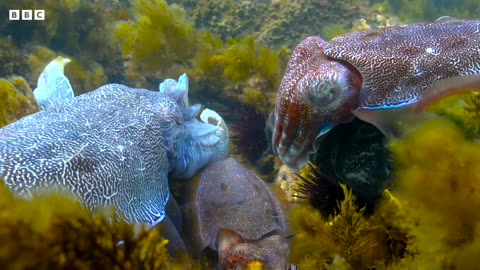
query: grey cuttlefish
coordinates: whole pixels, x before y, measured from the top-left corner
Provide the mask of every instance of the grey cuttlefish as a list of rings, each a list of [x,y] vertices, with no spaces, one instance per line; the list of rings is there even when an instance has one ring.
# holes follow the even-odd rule
[[[7,187],[20,196],[28,198],[44,189],[73,193],[83,204],[93,211],[108,205],[115,206],[116,212],[129,222],[165,226],[176,220],[173,224],[178,226],[178,215],[170,219],[166,209],[172,200],[168,184],[168,176],[188,178],[207,164],[226,157],[228,152],[228,130],[222,118],[216,113],[208,109],[201,111],[201,105],[188,106],[188,79],[185,73],[178,80],[168,79],[161,83],[158,92],[116,84],[107,84],[93,91],[74,97],[71,87],[63,73],[63,65],[68,61],[60,57],[48,65],[39,79],[39,86],[33,93],[44,110],[25,117],[0,129],[0,176]],[[170,226],[168,234],[177,232]],[[180,248],[183,242],[176,239]]]
[[[310,154],[316,151],[327,133],[334,127],[340,124],[349,122],[355,117],[372,124],[386,135],[398,135],[403,125],[418,118],[428,105],[445,96],[463,91],[480,91],[480,20],[460,20],[447,17],[443,17],[433,22],[408,24],[350,33],[333,38],[329,43],[316,36],[308,37],[299,44],[293,52],[280,86],[275,107],[269,118],[268,125],[272,132],[272,148],[282,161],[292,169],[297,170],[307,162]]]
[[[200,234],[204,248],[208,246],[212,249],[218,251],[219,269],[245,269],[248,263],[255,261],[261,261],[266,269],[288,269],[289,248],[285,236],[285,223],[283,213],[278,201],[271,193],[264,181],[241,165],[237,160],[230,158],[209,164],[203,171],[197,192],[196,199],[197,214],[199,220]]]

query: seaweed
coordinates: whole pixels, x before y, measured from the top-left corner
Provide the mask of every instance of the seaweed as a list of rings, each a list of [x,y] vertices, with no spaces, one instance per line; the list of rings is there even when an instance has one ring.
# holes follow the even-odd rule
[[[34,198],[27,200],[14,196],[3,184],[0,179],[0,236],[2,240],[0,247],[0,264],[9,269],[59,269],[63,268],[76,269],[130,269],[134,268],[149,269],[166,269],[174,260],[169,256],[166,245],[168,241],[162,238],[159,230],[126,223],[107,209],[94,216],[76,200],[67,194],[52,194],[40,193]],[[117,244],[121,240],[124,244]]]
[[[307,204],[292,210],[291,215],[292,226],[296,233],[292,240],[292,251],[291,262],[297,264],[300,268],[313,269],[332,269],[336,265],[341,265],[342,269],[368,269],[372,267],[385,267],[407,256],[411,257],[415,255],[413,246],[409,219],[405,215],[396,214],[397,221],[390,221],[389,218],[397,212],[399,206],[398,201],[394,199],[386,192],[381,204],[383,206],[371,216],[365,215],[365,207],[360,208],[356,202],[356,197],[342,183],[341,185],[345,198],[338,203],[338,213],[326,219],[315,209]]]
[[[134,20],[123,21],[118,23],[114,31],[115,38],[120,42],[122,55],[136,66],[141,68],[140,72],[151,72],[162,69],[164,70],[170,65],[176,62],[184,62],[191,57],[193,52],[192,45],[194,44],[193,25],[191,18],[187,16],[179,6],[173,4],[169,6],[164,0],[135,0],[131,2]]]
[[[8,58],[8,67],[3,70],[2,76],[9,76],[17,74],[21,74],[25,76],[30,85],[35,85],[37,77],[46,62],[53,59],[47,56],[47,49],[52,54],[62,54],[78,60],[83,68],[88,70],[91,65],[105,67],[104,77],[114,78],[116,82],[121,82],[123,68],[119,46],[113,41],[113,26],[115,21],[124,18],[125,7],[119,2],[116,3],[108,0],[87,1],[81,0],[63,0],[59,1],[51,0],[41,1],[21,0],[14,3],[0,3],[0,10],[6,14],[8,9],[42,9],[46,12],[44,21],[8,21],[0,26],[0,30],[4,36],[0,41],[0,46],[5,45],[3,41],[8,39],[17,50],[6,50],[0,58]],[[89,86],[91,78],[87,77],[77,85],[73,82],[73,89],[82,89]],[[36,54],[37,59],[30,59],[30,54]],[[17,54],[28,56],[26,57],[13,57]],[[34,68],[29,71],[29,67]]]
[[[406,202],[405,206],[406,212],[416,220],[414,233],[419,249],[419,254],[411,264],[420,266],[425,265],[434,269],[476,269],[476,257],[471,255],[480,253],[480,240],[479,235],[480,215],[478,211],[480,204],[480,166],[478,162],[480,155],[480,147],[477,143],[465,138],[465,133],[449,120],[438,119],[423,124],[402,140],[393,141],[391,147],[396,163],[397,173],[397,191],[399,199]]]
[[[205,73],[214,75],[216,68],[221,69],[225,77],[236,82],[241,82],[255,75],[271,81],[275,86],[279,81],[279,51],[268,49],[257,42],[255,42],[253,36],[248,36],[243,39],[234,38],[230,38],[224,43],[217,39],[212,39],[210,34],[203,39],[209,40],[212,45],[207,49],[200,50],[198,57],[200,67]]]
[[[18,73],[24,66],[21,53],[17,46],[15,45],[11,36],[5,37],[0,37],[0,77],[7,76],[14,74],[18,74]]]
[[[0,128],[25,116],[38,111],[39,107],[34,99],[32,90],[24,78],[19,76],[15,76],[8,79],[0,78]]]
[[[418,21],[423,21],[427,20],[432,21],[442,16],[446,15],[459,18],[469,18],[473,19],[478,17],[478,13],[480,10],[480,3],[475,0],[461,0],[456,2],[452,2],[447,0],[389,0],[385,1],[372,1],[376,4],[381,4],[389,13],[397,15],[401,20],[407,23]]]
[[[114,207],[106,207],[93,213],[87,208],[69,192],[54,191],[47,189],[39,191],[27,199],[17,196],[4,186],[3,181],[0,176],[0,236],[2,240],[0,244],[0,263],[4,269],[155,269],[210,269],[204,258],[194,259],[182,252],[175,257],[169,255],[167,246],[168,242],[162,235],[160,230],[147,225],[126,223],[121,216],[116,216]]]

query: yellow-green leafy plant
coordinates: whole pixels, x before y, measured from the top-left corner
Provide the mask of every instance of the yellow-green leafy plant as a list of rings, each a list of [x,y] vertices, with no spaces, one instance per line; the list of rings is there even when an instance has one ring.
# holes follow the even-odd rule
[[[23,58],[20,51],[16,45],[15,45],[11,36],[3,37],[0,36],[0,77],[9,76],[14,74],[18,74],[19,70],[24,67],[24,63]]]
[[[37,112],[39,108],[33,96],[33,93],[29,85],[23,77],[15,76],[8,79],[0,78],[0,127],[4,126],[32,113]]]
[[[114,216],[113,211],[106,211],[93,215],[76,200],[67,195],[53,194],[42,194],[30,200],[26,200],[16,197],[5,187],[0,178],[0,236],[2,240],[0,244],[0,264],[7,269],[152,269],[167,269],[175,264],[173,259],[169,257],[166,245],[168,241],[162,238],[158,230],[126,223],[119,218]],[[124,244],[119,244],[120,239]]]
[[[72,59],[74,60],[69,64],[65,70],[65,74],[74,88],[75,94],[77,95],[94,90],[107,82],[107,77],[102,66],[97,63],[93,62],[86,67],[80,63],[76,59]]]
[[[119,22],[116,27],[114,33],[115,38],[120,41],[122,55],[137,66],[148,72],[165,69],[177,62],[185,62],[192,54],[194,45],[192,31],[193,33],[193,22],[180,7],[174,4],[170,5],[166,2],[162,0],[134,0],[132,3],[133,20]]]
[[[356,202],[356,197],[342,184],[345,199],[338,203],[338,213],[326,219],[322,217],[319,211],[307,204],[292,210],[291,215],[292,227],[296,233],[292,240],[292,251],[291,262],[297,264],[302,269],[336,269],[334,265],[341,265],[342,269],[368,269],[376,267],[386,267],[390,264],[406,256],[414,254],[411,244],[411,236],[409,232],[408,219],[397,212],[399,205],[398,201],[392,197],[386,192],[380,204],[382,206],[372,215],[365,215],[365,208],[359,208]],[[393,216],[398,218],[395,222],[388,219]]]
[[[208,60],[205,60],[205,55],[200,55],[203,59],[200,63],[202,68],[208,71],[208,70],[219,66],[223,72],[224,76],[236,82],[243,81],[254,75],[258,75],[261,77],[272,80],[275,84],[279,79],[279,51],[271,50],[255,42],[253,36],[248,36],[244,39],[232,38],[228,39],[226,43],[221,46],[219,46],[218,40],[212,40],[213,48],[217,48],[218,51],[208,56]]]
[[[480,97],[479,93],[474,92],[472,93],[467,93],[448,97],[441,100],[432,105],[428,110],[449,120],[462,130],[466,138],[471,139],[475,139],[480,137]]]
[[[465,135],[457,126],[446,120],[436,120],[423,124],[405,138],[393,142],[391,147],[396,165],[396,190],[398,197],[405,205],[406,210],[416,221],[414,232],[418,246],[419,254],[409,267],[413,266],[434,269],[476,269],[478,261],[476,254],[480,254],[480,197],[480,145],[473,141],[465,139]]]

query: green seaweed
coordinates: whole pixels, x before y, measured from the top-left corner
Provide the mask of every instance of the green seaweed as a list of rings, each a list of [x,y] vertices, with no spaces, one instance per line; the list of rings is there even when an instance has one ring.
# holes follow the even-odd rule
[[[331,269],[338,264],[344,269],[368,269],[374,266],[383,268],[407,256],[414,256],[415,254],[413,246],[409,219],[398,212],[399,202],[386,192],[376,212],[370,216],[366,215],[364,207],[360,208],[356,203],[356,198],[345,185],[341,185],[346,198],[338,203],[338,213],[325,220],[319,211],[308,205],[303,205],[291,211],[292,228],[297,232],[292,240],[292,251],[291,262],[297,264],[302,269]],[[396,219],[395,221],[389,220],[393,215]]]
[[[4,40],[9,38],[12,44],[16,46],[18,52],[25,55],[17,58],[13,57],[15,50],[5,50],[4,54],[0,54],[0,59],[7,58],[11,67],[3,69],[2,76],[9,76],[17,74],[21,74],[26,77],[30,85],[35,85],[39,74],[47,61],[32,63],[29,54],[44,54],[36,48],[45,48],[55,54],[69,55],[69,58],[77,59],[85,70],[92,66],[100,66],[105,69],[105,78],[115,78],[115,81],[120,82],[121,75],[123,66],[121,60],[120,48],[113,38],[113,30],[114,22],[125,17],[125,7],[119,2],[114,2],[107,0],[90,1],[80,0],[48,0],[42,1],[20,0],[11,3],[4,2],[0,3],[0,11],[7,14],[9,9],[45,9],[45,20],[26,23],[21,21],[11,21],[5,20],[6,23],[0,25],[0,29],[3,36],[0,40],[0,46],[5,45]],[[91,78],[87,78],[79,84],[73,83],[73,89],[82,89],[90,83]],[[39,60],[44,58],[39,55]]]
[[[228,39],[224,46],[218,46],[219,44],[215,42],[215,47],[220,51],[208,56],[202,55],[198,56],[202,59],[200,67],[208,72],[208,70],[219,66],[223,71],[224,76],[236,82],[244,81],[248,78],[257,74],[261,77],[273,80],[278,81],[279,65],[278,51],[270,50],[255,42],[252,36],[248,36],[244,39],[238,39],[232,38]]]
[[[134,20],[119,22],[116,27],[114,33],[115,38],[120,41],[122,55],[130,61],[144,70],[152,72],[169,66],[176,62],[185,62],[192,54],[193,34],[193,22],[183,11],[179,6],[173,4],[169,6],[164,0],[135,0],[131,2]]]
[[[428,108],[428,110],[440,116],[449,120],[462,130],[466,138],[470,140],[476,139],[480,137],[480,117],[479,112],[480,112],[479,94],[475,92],[470,93],[466,93],[445,98],[435,103],[435,104]]]
[[[6,269],[160,269],[208,269],[208,264],[202,259],[195,260],[183,253],[174,258],[169,256],[167,247],[168,241],[161,236],[161,231],[146,225],[126,223],[121,216],[116,216],[113,207],[102,209],[93,214],[69,193],[53,192],[46,190],[40,191],[28,200],[15,196],[4,184],[0,177],[0,236],[2,240],[0,244],[0,264]]]
[[[8,79],[0,78],[0,128],[23,117],[39,110],[39,108],[33,96],[33,93],[30,87],[23,77],[15,76]]]
[[[449,121],[445,120],[436,120],[423,124],[402,140],[393,141],[391,147],[396,163],[397,173],[397,188],[398,198],[406,202],[405,207],[408,214],[417,221],[413,231],[419,248],[419,254],[414,261],[404,264],[409,267],[418,266],[433,269],[476,269],[477,258],[472,254],[479,254],[480,250],[479,230],[480,226],[480,215],[478,211],[480,204],[480,166],[478,162],[480,155],[480,144],[467,140],[462,130]]]
[[[382,0],[380,1],[372,1],[372,3],[383,6],[388,12],[397,16],[403,21],[407,23],[430,20],[428,21],[432,21],[438,18],[446,15],[463,19],[476,19],[480,10],[480,3],[475,0],[461,0],[454,2],[447,0]]]
[[[17,46],[15,45],[11,36],[3,37],[0,36],[0,77],[9,76],[14,74],[18,74],[18,73],[24,66],[24,65],[21,53]]]
[[[0,236],[2,240],[0,247],[0,264],[9,269],[59,269],[63,268],[76,269],[130,269],[140,267],[144,269],[166,269],[173,259],[169,257],[166,245],[168,241],[161,238],[159,230],[139,227],[124,222],[108,211],[102,212],[94,216],[77,201],[66,195],[40,195],[31,200],[24,200],[16,197],[2,185],[4,181],[0,181]],[[123,245],[117,245],[119,240],[124,241]]]

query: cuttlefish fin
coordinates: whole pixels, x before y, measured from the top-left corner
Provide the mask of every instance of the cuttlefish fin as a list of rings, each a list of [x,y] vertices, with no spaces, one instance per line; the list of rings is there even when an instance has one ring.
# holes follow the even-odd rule
[[[352,111],[355,116],[361,120],[369,123],[375,126],[387,136],[394,136],[399,137],[426,120],[431,119],[432,115],[424,112],[428,107],[437,101],[448,96],[465,92],[474,91],[480,92],[480,73],[474,75],[470,75],[454,77],[438,81],[433,84],[424,90],[417,100],[406,105],[394,108],[383,109],[371,108],[358,108]]]
[[[426,89],[419,98],[415,105],[415,113],[419,113],[425,111],[426,108],[442,98],[452,95],[467,92],[473,91],[478,92],[480,91],[480,74],[461,76],[450,78],[444,80],[438,81],[433,84]]]
[[[170,192],[169,199],[165,207],[166,216],[168,217],[175,227],[177,231],[180,231],[182,227],[182,217],[181,210],[179,206],[171,193]]]
[[[399,137],[405,133],[406,125],[408,123],[413,123],[419,116],[414,115],[410,108],[404,107],[399,108],[379,109],[375,109],[359,108],[352,111],[355,116],[361,120],[369,123],[373,125],[379,129],[382,133],[388,137]]]
[[[169,217],[165,215],[165,218],[155,226],[155,227],[160,229],[161,235],[166,239],[168,239],[167,247],[170,255],[174,257],[178,257],[180,252],[186,253],[186,247],[176,227]]]

